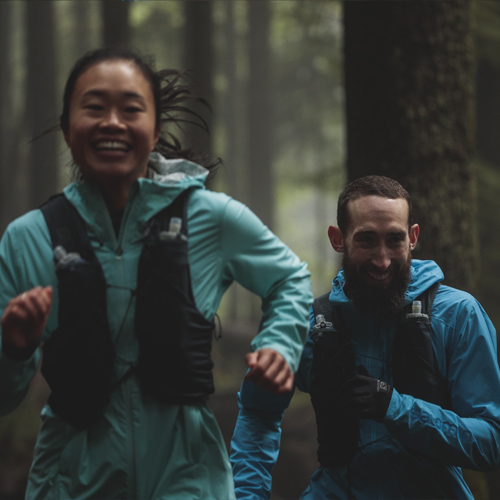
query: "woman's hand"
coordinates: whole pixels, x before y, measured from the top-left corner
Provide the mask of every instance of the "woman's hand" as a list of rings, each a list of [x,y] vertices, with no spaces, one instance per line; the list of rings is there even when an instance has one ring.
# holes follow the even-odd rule
[[[1,319],[2,335],[2,341],[3,345],[16,350],[30,350],[34,351],[40,343],[43,331],[50,312],[52,301],[52,287],[37,287],[25,292],[10,300],[4,311]]]
[[[284,394],[292,391],[294,380],[294,375],[288,364],[282,355],[273,349],[269,348],[263,348],[252,353],[246,354],[246,363],[250,369],[245,378],[259,386],[276,394]]]

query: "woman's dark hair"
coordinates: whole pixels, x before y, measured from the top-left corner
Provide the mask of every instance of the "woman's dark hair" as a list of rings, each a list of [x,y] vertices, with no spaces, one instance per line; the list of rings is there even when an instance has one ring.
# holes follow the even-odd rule
[[[133,62],[141,71],[145,78],[150,83],[154,98],[156,117],[156,126],[172,124],[185,134],[182,124],[192,124],[200,127],[208,133],[208,126],[203,118],[189,107],[189,103],[200,103],[210,109],[209,103],[192,92],[192,78],[187,72],[174,69],[167,69],[156,72],[153,68],[154,64],[130,49],[122,47],[105,47],[87,53],[78,60],[73,67],[66,82],[63,97],[63,109],[60,118],[60,126],[63,132],[67,132],[69,125],[69,111],[71,98],[77,79],[90,67],[103,61],[114,60],[125,60]],[[221,162],[220,158],[207,162],[204,156],[197,153],[194,145],[183,146],[180,140],[163,126],[162,133],[154,149],[167,159],[173,159],[182,158],[199,163],[210,171],[211,177]]]
[[[348,184],[340,195],[338,200],[337,211],[337,224],[344,235],[346,233],[349,221],[348,203],[365,196],[377,196],[392,199],[403,199],[407,201],[409,210],[408,215],[408,226],[411,227],[413,219],[413,212],[412,205],[409,193],[395,180],[384,176],[370,175],[355,180]]]

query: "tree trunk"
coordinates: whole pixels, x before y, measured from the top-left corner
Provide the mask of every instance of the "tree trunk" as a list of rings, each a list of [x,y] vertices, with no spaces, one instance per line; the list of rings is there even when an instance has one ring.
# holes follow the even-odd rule
[[[93,45],[91,26],[91,9],[92,5],[89,2],[77,1],[72,4],[73,12],[73,23],[75,32],[74,34],[73,43],[75,58],[78,58],[91,49]]]
[[[478,283],[478,237],[476,223],[475,179],[471,164],[474,125],[473,82],[474,71],[472,46],[470,0],[451,2],[422,1],[416,2],[344,2],[345,44],[345,73],[347,128],[347,167],[349,180],[368,174],[378,174],[396,178],[409,190],[415,205],[415,219],[420,225],[421,233],[415,257],[435,259],[444,271],[446,283],[476,293]]]
[[[128,1],[114,0],[101,0],[103,23],[103,41],[105,46],[127,46],[130,42],[130,35],[129,16],[130,4]]]
[[[44,132],[58,123],[58,119],[56,111],[59,107],[59,101],[56,94],[56,52],[54,39],[55,27],[52,1],[34,0],[26,3],[27,50],[26,114],[28,122],[29,137],[33,142],[29,145],[27,199],[30,208],[36,208],[56,191],[58,176],[57,145],[58,138],[55,133],[50,133],[38,138]]]
[[[184,43],[183,64],[184,68],[190,71],[195,81],[195,94],[207,100],[211,107],[214,103],[213,76],[212,6],[211,1],[188,1],[183,3],[184,11]],[[190,140],[194,145],[198,153],[202,157],[209,159],[212,151],[210,135],[198,126],[185,126],[186,131]],[[211,111],[201,106],[195,106],[194,110],[203,117],[211,133],[213,132],[213,117]]]
[[[270,18],[270,4],[266,2],[249,2],[249,73],[248,92],[249,114],[248,118],[249,130],[248,136],[249,150],[249,204],[253,211],[272,229],[274,225],[274,178],[272,170],[273,144],[272,124],[273,118],[272,102],[270,90],[272,82],[269,40]]]

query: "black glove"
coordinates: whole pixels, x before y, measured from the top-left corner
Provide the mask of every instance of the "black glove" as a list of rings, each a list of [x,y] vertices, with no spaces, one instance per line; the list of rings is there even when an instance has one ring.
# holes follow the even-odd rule
[[[357,367],[359,374],[350,379],[343,387],[340,392],[339,401],[335,409],[339,417],[364,418],[372,419],[381,422],[384,418],[391,400],[393,389],[387,383],[371,377],[365,367],[361,365]]]

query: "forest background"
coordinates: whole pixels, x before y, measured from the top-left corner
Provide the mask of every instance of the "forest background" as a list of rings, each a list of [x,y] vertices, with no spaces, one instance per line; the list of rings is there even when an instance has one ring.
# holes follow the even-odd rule
[[[191,69],[198,84],[197,92],[212,104],[212,112],[204,115],[212,132],[209,140],[194,129],[188,130],[202,151],[225,161],[210,188],[226,192],[246,204],[310,266],[315,296],[327,291],[340,263],[329,245],[326,230],[335,221],[337,196],[346,181],[367,173],[390,175],[406,185],[414,199],[421,235],[415,257],[435,259],[445,272],[446,283],[472,292],[481,302],[495,325],[500,326],[500,261],[498,254],[500,239],[500,3],[493,1],[407,1],[347,0],[218,1],[2,0],[0,4],[0,147],[0,232],[16,217],[37,206],[72,180],[71,160],[59,132],[42,133],[58,124],[64,82],[74,61],[86,51],[105,44],[126,44],[154,57],[157,69],[168,67]],[[245,370],[243,357],[258,327],[260,312],[258,301],[238,285],[232,286],[221,305],[222,338],[214,347],[217,391],[211,402],[227,442],[230,438],[237,410],[236,393]],[[0,499],[21,499],[40,421],[39,413],[49,389],[38,375],[24,403],[13,413],[0,419]],[[314,418],[308,396],[296,394],[283,422],[282,452],[274,473],[273,500],[298,498],[317,464]],[[500,474],[464,472],[477,499],[500,498]]]

